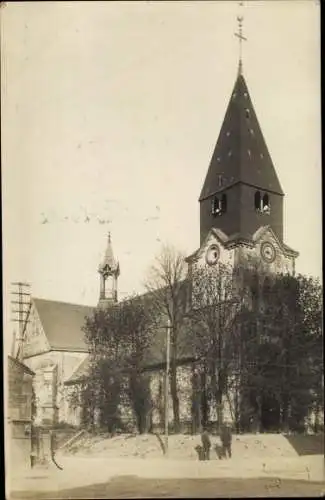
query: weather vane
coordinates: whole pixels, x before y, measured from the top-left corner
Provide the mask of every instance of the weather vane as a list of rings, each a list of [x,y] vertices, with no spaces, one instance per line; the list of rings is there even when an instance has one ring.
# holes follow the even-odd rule
[[[247,39],[243,34],[243,16],[237,16],[238,26],[238,32],[234,34],[239,38],[239,64],[238,73],[241,74],[242,72],[242,42],[243,40],[247,41]],[[242,6],[243,6],[243,2],[240,2],[239,5]]]

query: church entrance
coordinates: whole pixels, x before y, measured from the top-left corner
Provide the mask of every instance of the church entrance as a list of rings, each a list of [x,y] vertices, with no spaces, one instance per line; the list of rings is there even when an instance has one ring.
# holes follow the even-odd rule
[[[267,432],[277,432],[280,428],[280,405],[274,396],[270,395],[262,396],[261,413],[261,425],[262,431]]]

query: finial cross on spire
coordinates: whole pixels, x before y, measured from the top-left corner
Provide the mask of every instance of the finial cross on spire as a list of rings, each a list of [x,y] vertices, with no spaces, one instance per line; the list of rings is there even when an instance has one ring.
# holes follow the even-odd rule
[[[247,39],[243,34],[243,16],[237,16],[238,26],[238,33],[235,33],[235,37],[236,35],[239,39],[239,64],[238,73],[241,74],[242,72],[242,42],[243,40],[247,41]],[[240,5],[242,6],[243,4],[241,1]]]

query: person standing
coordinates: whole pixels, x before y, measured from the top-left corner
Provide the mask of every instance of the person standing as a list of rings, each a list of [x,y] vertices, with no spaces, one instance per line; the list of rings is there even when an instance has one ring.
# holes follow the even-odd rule
[[[232,444],[232,436],[231,427],[229,423],[224,423],[221,427],[220,437],[222,445],[222,454],[226,459],[227,457],[231,458],[232,454],[231,446]]]
[[[210,454],[211,442],[209,434],[206,428],[204,426],[201,436],[201,440],[203,448],[203,454],[204,460],[210,460]]]

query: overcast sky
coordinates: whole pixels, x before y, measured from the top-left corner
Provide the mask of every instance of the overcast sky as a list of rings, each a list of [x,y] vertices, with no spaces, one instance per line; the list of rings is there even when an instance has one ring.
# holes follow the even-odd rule
[[[10,281],[25,280],[31,283],[33,296],[70,302],[95,305],[99,294],[98,264],[105,250],[107,232],[111,230],[114,250],[122,271],[119,282],[120,298],[134,291],[141,292],[146,271],[163,242],[170,242],[189,255],[199,246],[199,209],[198,198],[235,80],[238,66],[238,40],[234,35],[239,8],[236,2],[201,2],[38,2],[10,3],[1,9],[2,62],[2,178],[4,265],[4,292],[8,293]],[[244,73],[255,109],[285,194],[285,242],[300,252],[296,271],[314,275],[321,275],[320,21],[318,1],[245,2],[244,9]],[[8,312],[8,294],[4,305]]]

